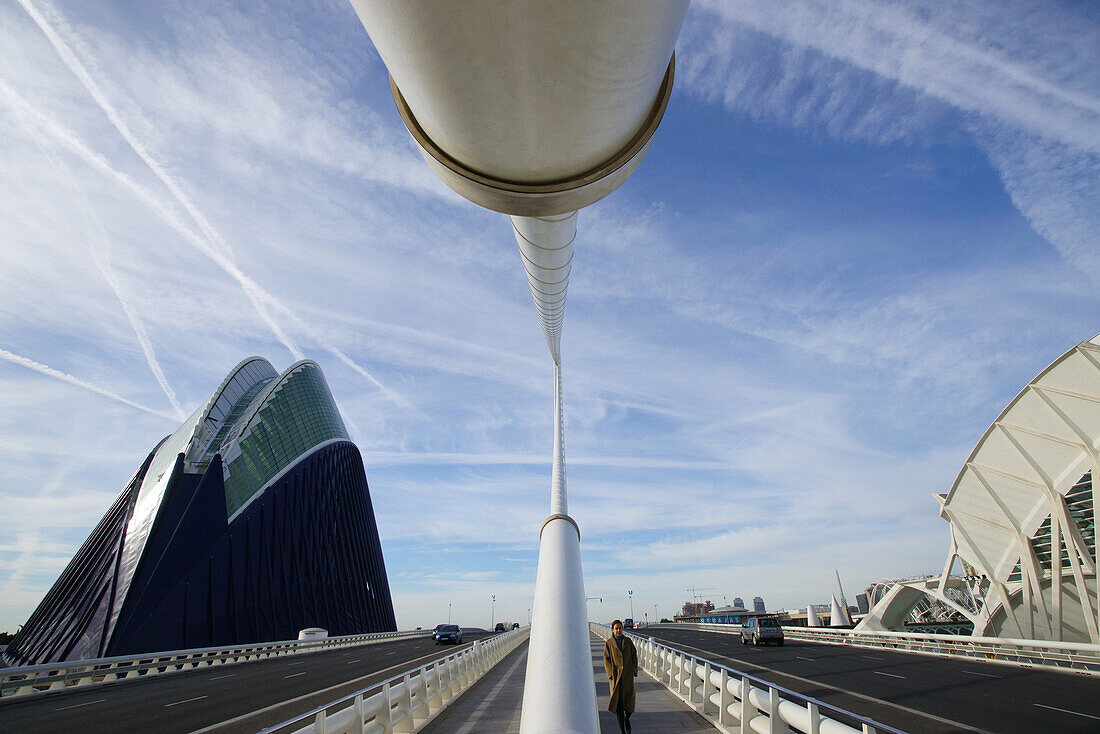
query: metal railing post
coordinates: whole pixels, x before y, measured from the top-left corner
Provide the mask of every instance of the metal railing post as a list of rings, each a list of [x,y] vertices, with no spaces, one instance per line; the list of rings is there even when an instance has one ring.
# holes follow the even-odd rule
[[[760,713],[751,699],[752,684],[748,678],[743,676],[741,680],[741,688],[740,692],[741,706],[740,734],[755,734],[751,726],[751,721]]]
[[[712,686],[710,679],[712,670],[710,661],[706,661],[704,665],[703,683],[702,690],[702,707],[703,713],[713,713],[715,706],[710,697],[710,689]]]
[[[728,726],[732,723],[729,708],[732,702],[732,697],[728,687],[730,680],[728,670],[722,669],[720,681],[718,723],[723,726]]]
[[[780,707],[781,699],[778,690],[774,687],[769,687],[768,697],[769,705],[769,734],[789,734],[790,730],[786,723],[781,719]]]
[[[382,727],[384,734],[389,734],[393,731],[392,724],[392,702],[390,694],[390,684],[387,682],[382,685],[382,691],[380,692],[381,706],[376,722]]]
[[[806,703],[810,727],[808,734],[820,734],[821,722],[821,717],[818,705],[813,700]]]

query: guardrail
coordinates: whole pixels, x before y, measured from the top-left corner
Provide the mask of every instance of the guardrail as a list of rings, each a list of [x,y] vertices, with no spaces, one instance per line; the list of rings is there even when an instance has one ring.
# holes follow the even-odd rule
[[[295,734],[384,734],[419,731],[500,661],[530,636],[530,626],[501,634],[483,641],[476,641],[473,646],[392,677],[382,682],[343,697],[280,724],[263,730],[260,734],[291,731]],[[295,725],[310,722],[305,726],[292,730]],[[327,711],[346,704],[331,714]]]
[[[783,626],[785,638],[822,643],[893,649],[933,655],[963,657],[1031,667],[1040,666],[1095,675],[1100,674],[1100,644],[1081,643],[897,632],[826,628],[810,628]],[[659,624],[663,628],[686,628],[740,635],[740,625],[696,623]]]
[[[209,648],[161,652],[150,654],[85,660],[0,669],[0,698],[47,693],[76,686],[95,685],[159,674],[182,672],[208,666],[223,665],[280,656],[310,653],[341,647],[355,646],[430,635],[431,631],[409,631],[353,635],[303,641],[295,640],[221,648]]]
[[[798,731],[807,734],[905,734],[898,730],[776,685],[729,667],[709,661],[635,634],[630,634],[638,650],[640,667],[705,718],[720,731],[740,734],[751,732],[765,733]],[[611,635],[610,628],[598,623],[589,623],[593,632],[605,640]]]

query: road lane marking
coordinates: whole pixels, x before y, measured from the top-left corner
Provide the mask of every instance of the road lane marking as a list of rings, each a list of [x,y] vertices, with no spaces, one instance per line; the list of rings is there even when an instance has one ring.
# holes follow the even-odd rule
[[[860,657],[873,660],[884,661],[885,659],[878,657],[867,655],[860,655]]]
[[[1058,711],[1092,719],[1100,720],[1100,716],[1096,716],[1070,710],[1037,703],[1034,703],[1035,706]]]
[[[224,675],[223,675],[211,678],[210,680],[213,681],[236,676],[236,674],[226,674]]]
[[[816,659],[799,656],[795,656],[799,659],[810,661],[814,661]]]
[[[299,661],[298,662],[288,663],[286,667],[290,667],[305,664],[305,661]]]
[[[61,711],[90,705],[108,700],[106,699],[98,699],[92,701],[76,704],[71,705],[54,709],[54,711]]]
[[[387,652],[387,656],[391,656],[398,653],[396,652],[398,651],[392,651],[388,653]]]
[[[876,674],[886,676],[902,679],[906,679],[906,677],[904,676],[897,675],[880,671],[871,671]]]
[[[689,645],[678,640],[657,637],[657,641],[677,645],[683,648],[695,650],[701,653],[700,657],[715,656],[728,660],[734,665],[743,665],[800,682],[805,685],[828,689],[839,694],[853,697],[868,702],[895,709],[977,734],[993,734],[986,730],[979,729],[973,726],[913,708],[828,684],[821,681],[783,672],[750,662],[744,659],[731,657]],[[724,633],[709,633],[717,636]],[[200,731],[191,734],[204,734]]]
[[[181,704],[200,700],[204,699],[208,697],[207,695],[197,697],[193,698],[175,702],[163,705],[165,707],[169,707]]]
[[[350,664],[359,662],[362,660],[360,659],[353,659],[355,660],[346,661],[346,664]]]
[[[996,675],[974,671],[970,671],[964,670],[960,672],[967,674],[976,675],[986,677],[995,678],[999,679],[1004,677]]]
[[[299,676],[306,675],[307,673],[308,672],[305,671],[301,672],[289,675],[283,676],[284,679],[291,678]]]

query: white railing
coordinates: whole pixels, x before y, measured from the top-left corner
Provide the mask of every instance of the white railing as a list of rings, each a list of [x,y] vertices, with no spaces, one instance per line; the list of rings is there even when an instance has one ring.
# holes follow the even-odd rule
[[[950,635],[826,628],[811,628],[783,626],[785,638],[821,643],[895,649],[910,652],[945,656],[962,657],[1025,666],[1041,666],[1100,675],[1100,645],[1088,643],[1061,642]],[[675,623],[661,626],[667,628],[680,627],[731,634],[740,634],[740,626],[732,624]]]
[[[384,734],[419,731],[528,637],[531,629],[526,627],[477,642],[472,646],[390,678],[380,683],[353,693],[272,727],[263,730],[260,734],[292,731],[296,734]],[[339,707],[333,714],[327,710]]]
[[[84,660],[0,669],[0,697],[46,693],[76,686],[110,683],[121,680],[168,673],[176,673],[204,667],[237,663],[273,657],[311,653],[341,647],[355,646],[430,635],[431,631],[411,631],[353,635],[303,641],[295,640],[220,648],[209,648],[161,652],[149,654]]]
[[[731,733],[757,732],[761,734],[796,731],[806,734],[904,734],[898,730],[818,701],[728,667],[700,658],[636,634],[630,634],[638,650],[640,667],[705,718],[720,731]],[[597,623],[590,623],[591,630],[605,640],[611,635],[610,628]]]

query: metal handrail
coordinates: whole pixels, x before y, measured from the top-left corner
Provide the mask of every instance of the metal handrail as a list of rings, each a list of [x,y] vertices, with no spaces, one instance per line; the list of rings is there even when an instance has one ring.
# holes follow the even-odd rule
[[[378,734],[419,731],[504,658],[529,637],[531,627],[524,627],[478,641],[469,647],[396,675],[263,730],[259,734],[287,731],[296,724],[310,723],[295,730],[293,734],[361,734],[368,731]],[[344,705],[331,715],[328,710]]]
[[[179,672],[216,665],[223,665],[285,655],[311,653],[330,649],[368,644],[391,640],[429,636],[431,631],[415,630],[343,636],[310,640],[293,640],[227,647],[216,647],[158,652],[146,654],[61,662],[0,669],[0,697],[6,698],[16,696],[47,693],[76,686],[108,683],[150,675]]]
[[[1087,643],[966,636],[929,633],[912,633],[885,631],[861,631],[857,629],[809,628],[783,626],[785,637],[822,643],[894,649],[917,653],[967,658],[1025,666],[1042,666],[1057,670],[1070,671],[1096,675],[1100,674],[1100,645]],[[730,634],[740,634],[740,624],[674,623],[659,625],[666,629],[679,627]]]
[[[630,634],[639,650],[639,663],[644,670],[722,732],[758,731],[762,732],[785,731],[790,727],[807,734],[905,734],[899,730],[718,663],[695,656],[638,634]],[[589,623],[593,632],[605,640],[611,635],[610,627],[596,623]],[[858,723],[859,729],[844,723],[841,719]]]

